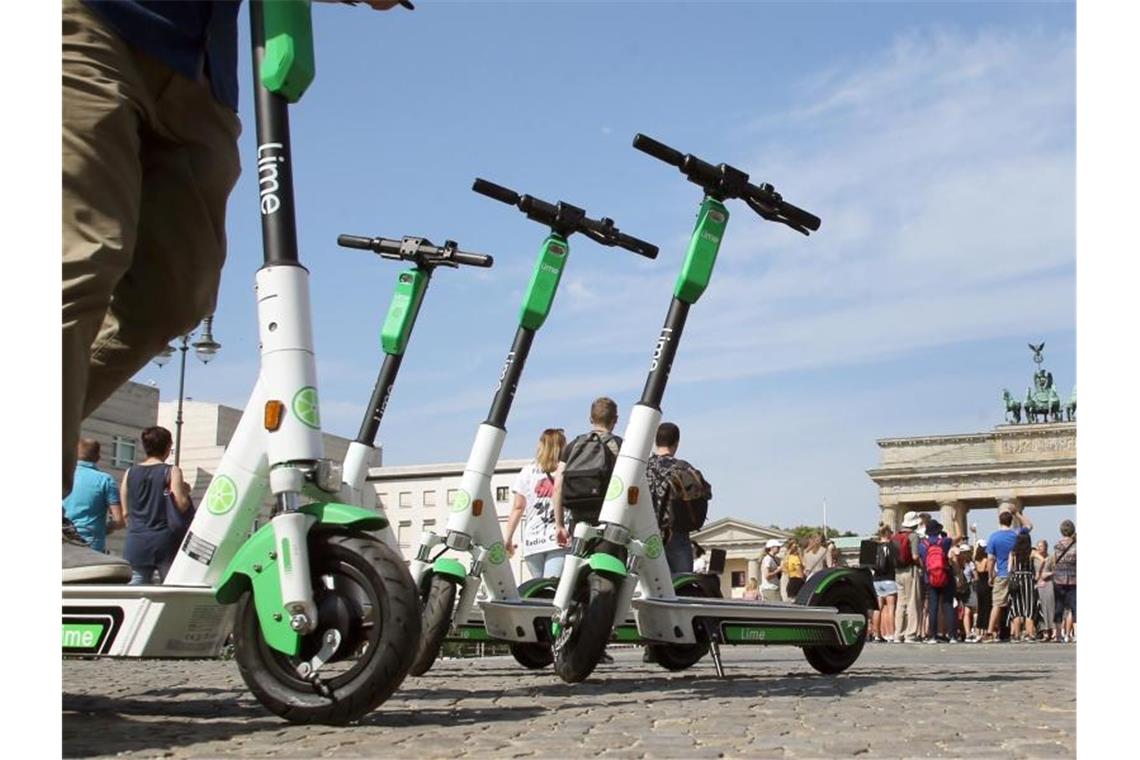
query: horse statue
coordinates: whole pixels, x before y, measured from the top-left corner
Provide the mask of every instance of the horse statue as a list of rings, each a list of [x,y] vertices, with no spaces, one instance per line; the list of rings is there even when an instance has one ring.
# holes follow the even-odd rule
[[[1066,420],[1070,422],[1075,421],[1076,416],[1077,402],[1076,387],[1074,387],[1070,400],[1066,405],[1065,410]]]
[[[1003,389],[1003,399],[1005,406],[1006,420],[1015,423],[1021,423],[1021,418],[1022,404],[1014,398],[1008,389]]]
[[[1040,371],[1035,377],[1037,388],[1027,388],[1026,399],[1023,406],[1027,422],[1060,422],[1062,418],[1062,411],[1060,398],[1053,386],[1051,373]]]

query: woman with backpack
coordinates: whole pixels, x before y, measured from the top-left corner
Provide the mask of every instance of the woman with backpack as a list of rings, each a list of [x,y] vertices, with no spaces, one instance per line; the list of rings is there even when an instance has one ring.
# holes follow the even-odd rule
[[[504,542],[508,555],[513,556],[515,530],[521,519],[523,524],[522,537],[522,556],[532,578],[560,577],[566,552],[558,543],[552,501],[554,486],[554,474],[566,441],[563,430],[548,428],[540,435],[534,459],[520,470],[513,485],[514,500],[512,510],[506,525]]]
[[[895,579],[897,560],[897,547],[892,540],[892,531],[889,525],[881,525],[880,529],[873,570],[873,583],[876,593],[878,605],[872,616],[872,633],[875,641],[882,642],[893,641],[895,634],[895,609],[898,593],[898,586]]]
[[[1053,558],[1053,578],[1055,601],[1054,624],[1060,628],[1059,640],[1063,643],[1075,642],[1076,608],[1076,588],[1077,554],[1075,526],[1071,520],[1064,520],[1059,527],[1062,537],[1054,546]]]

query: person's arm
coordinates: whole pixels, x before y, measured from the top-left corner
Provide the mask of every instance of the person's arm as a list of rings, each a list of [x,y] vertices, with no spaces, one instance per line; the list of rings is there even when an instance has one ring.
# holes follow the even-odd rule
[[[521,493],[515,492],[512,510],[510,514],[505,528],[504,543],[508,556],[513,556],[515,545],[513,541],[514,532],[523,514],[526,504],[526,499]]]
[[[1014,513],[1014,519],[1016,519],[1025,530],[1032,531],[1033,527],[1033,524],[1022,508],[1022,510]]]
[[[104,497],[107,502],[111,519],[107,522],[106,529],[108,533],[123,527],[123,511],[121,507],[120,490],[115,484],[112,478],[108,476],[105,481],[104,490],[105,492]]]
[[[127,483],[128,481],[129,467],[122,477],[119,491],[120,499],[120,504],[122,523],[121,527],[127,528],[127,518],[128,512],[127,507],[128,503]]]
[[[565,527],[563,508],[561,498],[565,461],[560,461],[554,475],[553,491],[551,500],[554,514],[556,535],[556,540],[559,546],[568,546],[571,537]]]
[[[190,491],[188,484],[184,481],[181,469],[177,466],[172,466],[170,472],[170,485],[171,495],[174,501],[176,508],[181,512],[186,512],[191,508]]]

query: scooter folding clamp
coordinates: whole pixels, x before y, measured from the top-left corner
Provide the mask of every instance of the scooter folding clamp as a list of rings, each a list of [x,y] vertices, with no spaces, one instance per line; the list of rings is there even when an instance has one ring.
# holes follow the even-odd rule
[[[602,539],[606,541],[620,545],[626,544],[631,539],[631,531],[624,526],[616,523],[607,523],[602,529]]]
[[[452,531],[447,534],[444,542],[448,548],[458,551],[468,551],[473,544],[471,535],[456,531]]]

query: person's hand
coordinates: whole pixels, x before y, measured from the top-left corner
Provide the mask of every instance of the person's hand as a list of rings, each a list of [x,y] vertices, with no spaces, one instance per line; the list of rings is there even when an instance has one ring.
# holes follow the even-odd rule
[[[504,542],[506,553],[508,557],[513,557],[514,552],[516,545],[511,538],[507,538]]]
[[[570,541],[569,533],[564,526],[560,525],[556,527],[556,541],[560,547],[565,547],[569,545]]]

